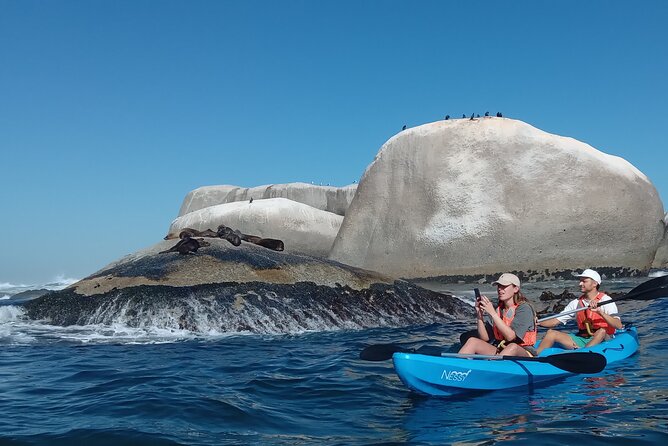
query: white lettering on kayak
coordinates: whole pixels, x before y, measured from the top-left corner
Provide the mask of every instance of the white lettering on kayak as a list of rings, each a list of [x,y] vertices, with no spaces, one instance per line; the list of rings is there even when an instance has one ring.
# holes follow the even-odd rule
[[[441,379],[460,382],[465,380],[468,376],[471,371],[472,370],[468,370],[467,372],[452,371],[444,370],[441,376]]]

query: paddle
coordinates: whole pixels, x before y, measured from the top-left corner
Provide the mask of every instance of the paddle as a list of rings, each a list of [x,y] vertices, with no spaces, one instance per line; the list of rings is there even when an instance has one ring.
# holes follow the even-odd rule
[[[629,293],[612,298],[599,304],[599,306],[626,299],[647,300],[663,297],[668,297],[668,275],[655,278],[645,282],[632,289]],[[589,307],[582,307],[576,309],[541,318],[537,322],[541,322],[572,314],[586,309]]]
[[[570,352],[541,357],[504,356],[496,355],[475,355],[451,353],[442,353],[440,347],[435,347],[425,346],[418,349],[407,349],[396,344],[378,344],[365,347],[360,354],[360,359],[370,361],[383,361],[391,358],[394,353],[412,353],[443,357],[466,358],[477,360],[502,360],[529,362],[537,362],[546,363],[563,370],[573,373],[583,373],[588,374],[597,373],[603,370],[607,363],[606,359],[603,355],[593,352]]]

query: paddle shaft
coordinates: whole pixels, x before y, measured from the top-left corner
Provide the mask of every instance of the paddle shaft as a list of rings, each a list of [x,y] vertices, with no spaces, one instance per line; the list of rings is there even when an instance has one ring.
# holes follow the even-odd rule
[[[598,306],[602,306],[611,303],[621,300],[637,298],[643,295],[647,295],[650,293],[654,293],[661,289],[665,289],[666,285],[656,287],[644,290],[637,292],[633,292],[620,296],[615,297],[603,302],[599,303]],[[537,320],[538,323],[549,320],[568,315],[573,314],[585,310],[589,308],[589,306],[585,306],[564,312],[545,317]]]
[[[573,373],[597,373],[603,370],[607,363],[606,359],[603,355],[593,352],[568,352],[542,357],[507,356],[497,355],[463,354],[453,353],[441,353],[440,357],[470,358],[476,360],[491,360],[508,361],[537,362],[549,364],[557,368]]]
[[[538,324],[544,321],[551,320],[556,318],[573,314],[583,311],[589,308],[589,306],[584,306],[576,309],[563,312],[542,318],[537,320]],[[599,307],[615,301],[617,299],[613,299],[599,303]]]
[[[516,356],[487,355],[481,354],[471,354],[449,353],[441,353],[440,356],[443,357],[469,358],[474,359],[480,359],[503,360],[514,360],[531,361],[535,358],[530,357]]]

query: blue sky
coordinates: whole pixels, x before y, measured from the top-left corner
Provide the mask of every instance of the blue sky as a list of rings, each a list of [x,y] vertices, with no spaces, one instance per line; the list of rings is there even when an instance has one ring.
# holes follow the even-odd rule
[[[498,111],[552,133],[573,137],[631,162],[652,180],[666,205],[668,194],[666,147],[668,1],[516,1],[510,2],[410,1],[62,1],[0,0],[0,148],[2,152],[1,229],[5,236],[0,263],[0,283],[39,283],[59,276],[84,277],[116,259],[161,240],[187,192],[202,185],[229,184],[244,186],[301,181],[344,186],[358,180],[383,143],[405,125],[414,126],[451,116]]]

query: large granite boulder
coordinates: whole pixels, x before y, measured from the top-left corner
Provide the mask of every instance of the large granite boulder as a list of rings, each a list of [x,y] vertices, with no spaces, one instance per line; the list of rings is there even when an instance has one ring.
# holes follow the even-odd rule
[[[208,207],[188,213],[175,219],[170,226],[168,236],[177,237],[180,231],[185,228],[200,230],[210,229],[215,230],[221,224],[248,234],[266,238],[280,239],[285,243],[285,251],[323,257],[328,255],[344,217],[333,213],[320,210],[307,205],[283,198],[256,199],[251,203],[247,201],[230,203]]]
[[[227,185],[200,187],[188,193],[184,199],[179,212],[179,216],[211,206],[240,201],[249,201],[250,199],[285,198],[325,211],[340,215],[344,215],[354,196],[357,186],[356,184],[340,187],[320,186],[298,182],[296,183],[266,185],[249,188]]]
[[[663,238],[656,253],[652,267],[655,268],[668,268],[668,214],[667,212],[663,219],[664,229],[664,233]]]
[[[548,276],[554,271],[592,267],[620,268],[632,273],[649,268],[663,234],[663,206],[655,188],[646,176],[624,159],[606,154],[580,141],[547,133],[520,121],[501,118],[484,118],[473,120],[453,120],[430,123],[401,132],[386,142],[364,174],[335,242],[330,258],[352,265],[406,278],[462,275],[493,274],[505,271],[540,271]]]
[[[471,320],[474,312],[470,305],[450,295],[434,292],[409,283],[323,259],[272,251],[248,243],[235,248],[225,240],[208,238],[210,245],[200,248],[195,254],[183,255],[173,252],[161,253],[175,244],[176,240],[167,240],[125,257],[63,290],[50,293],[26,303],[25,312],[29,318],[49,321],[56,325],[115,324],[151,330],[185,330],[202,333],[298,333],[307,330],[317,331],[379,327],[391,327],[439,322],[452,323],[457,319]]]

